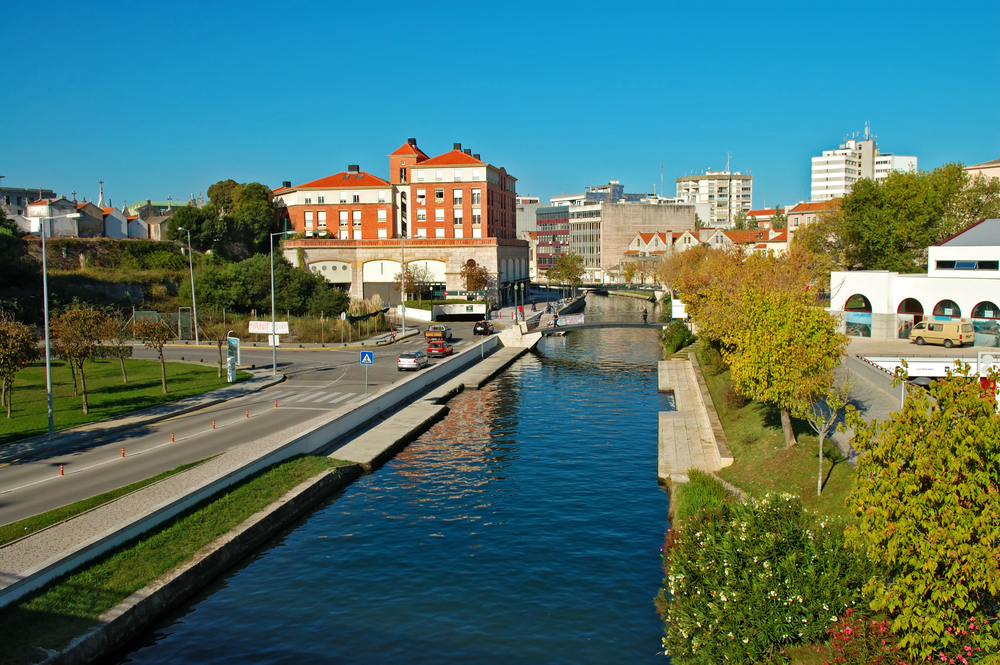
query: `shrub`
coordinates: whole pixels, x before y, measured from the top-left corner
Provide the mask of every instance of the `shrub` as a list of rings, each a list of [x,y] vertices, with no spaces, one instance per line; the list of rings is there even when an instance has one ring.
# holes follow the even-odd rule
[[[668,355],[672,354],[694,342],[696,338],[691,332],[683,321],[675,320],[669,324],[662,334],[662,342],[664,349],[664,354]]]
[[[707,367],[713,375],[718,375],[728,369],[728,365],[722,355],[720,345],[718,341],[713,341],[706,346],[704,356]]]
[[[822,641],[828,627],[861,599],[858,590],[872,572],[867,560],[844,548],[843,527],[806,513],[797,496],[768,494],[762,499],[748,503],[725,503],[676,524],[668,533],[662,559],[666,577],[656,604],[665,622],[664,648],[676,664],[763,663],[776,661],[781,647]]]
[[[688,471],[689,482],[676,485],[672,493],[671,500],[674,505],[674,521],[684,521],[701,510],[714,508],[721,504],[731,500],[731,494],[711,475],[695,469]]]
[[[748,399],[736,391],[731,384],[727,383],[724,388],[723,395],[723,401],[726,412],[735,411],[743,408],[748,403]]]
[[[835,655],[833,662],[838,665],[899,665],[901,648],[896,644],[887,620],[878,621],[867,619],[855,613],[853,608],[848,608],[844,614],[832,628],[827,629],[830,648]]]

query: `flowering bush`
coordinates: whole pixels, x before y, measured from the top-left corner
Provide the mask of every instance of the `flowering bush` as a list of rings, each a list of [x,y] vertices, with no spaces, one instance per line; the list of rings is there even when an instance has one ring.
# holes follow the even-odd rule
[[[827,628],[829,639],[829,646],[835,655],[833,662],[838,665],[900,665],[900,647],[896,644],[887,621],[867,620],[855,614],[854,609],[849,607],[833,628]]]
[[[666,576],[656,604],[665,622],[664,648],[676,664],[765,663],[776,659],[782,646],[822,641],[826,636],[827,628],[860,600],[859,589],[872,573],[868,563],[843,547],[843,528],[805,513],[798,496],[769,494],[762,499],[747,503],[725,504],[699,512],[668,531],[662,559]]]

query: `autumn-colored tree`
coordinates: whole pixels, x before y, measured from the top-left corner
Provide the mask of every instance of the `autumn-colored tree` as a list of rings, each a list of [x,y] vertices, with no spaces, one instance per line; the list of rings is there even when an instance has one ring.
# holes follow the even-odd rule
[[[37,344],[37,338],[31,328],[15,320],[10,315],[4,314],[0,316],[0,384],[3,400],[7,408],[7,419],[12,418],[12,390],[14,381],[18,372],[38,359],[40,354]]]
[[[583,257],[573,252],[565,254],[561,254],[557,257],[555,267],[550,269],[549,273],[554,281],[562,282],[572,287],[574,295],[576,289],[581,283],[585,270]]]
[[[164,353],[163,349],[167,342],[174,338],[174,332],[160,320],[144,319],[134,322],[132,327],[135,338],[141,339],[146,347],[157,351],[161,367],[161,384],[162,392],[166,394],[167,390]]]
[[[74,307],[63,312],[52,324],[52,336],[57,337],[68,362],[74,367],[80,379],[80,392],[83,414],[89,414],[88,398],[84,363],[92,358],[107,328],[107,315],[102,312],[80,307]]]
[[[1000,599],[1000,425],[994,388],[985,389],[969,372],[969,366],[957,362],[957,372],[933,383],[929,391],[911,390],[902,409],[891,414],[888,420],[867,422],[856,414],[849,414],[848,422],[854,429],[852,443],[861,453],[848,506],[858,521],[847,530],[848,542],[882,570],[863,587],[874,611],[887,613],[903,648],[914,661],[923,661],[966,638],[985,653],[995,653],[1000,645],[1000,624],[995,623]]]
[[[628,261],[623,263],[622,268],[622,274],[626,283],[631,284],[635,278],[638,271],[637,264],[633,261]]]
[[[473,259],[469,259],[463,267],[460,274],[466,286],[466,291],[472,293],[481,291],[485,292],[488,286],[489,280],[489,270],[484,266],[477,264]]]
[[[413,273],[412,267],[408,265],[402,273],[396,273],[394,276],[394,282],[393,289],[401,293],[401,298],[405,301],[408,295],[414,293],[415,289],[415,277]]]

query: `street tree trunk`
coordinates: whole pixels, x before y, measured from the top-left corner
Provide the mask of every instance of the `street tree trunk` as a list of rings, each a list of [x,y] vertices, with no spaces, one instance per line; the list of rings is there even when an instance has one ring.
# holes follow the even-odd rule
[[[128,382],[124,360],[124,355],[120,355],[119,357],[121,368],[123,384],[127,384]]]
[[[222,349],[224,344],[220,341],[218,344],[219,361],[218,372],[218,378],[222,379],[223,356]]]
[[[817,496],[821,496],[823,484],[823,447],[828,429],[824,428],[819,432],[818,467],[817,492]]]
[[[786,409],[781,409],[780,414],[783,432],[785,440],[786,448],[790,448],[796,445],[797,442],[792,425],[790,412]]]
[[[8,386],[6,379],[3,383],[4,391],[5,401],[7,408],[7,418],[10,419],[12,418],[11,412],[12,406],[12,386]]]
[[[163,394],[167,394],[166,378],[165,369],[165,362],[162,347],[159,352],[159,356],[161,368],[161,386]]]
[[[82,410],[85,415],[89,413],[87,395],[85,376],[83,365],[83,362],[80,362],[79,370],[81,386]]]
[[[74,396],[79,396],[78,385],[77,380],[76,369],[74,361],[72,358],[67,358],[67,361],[70,367],[73,381]]]

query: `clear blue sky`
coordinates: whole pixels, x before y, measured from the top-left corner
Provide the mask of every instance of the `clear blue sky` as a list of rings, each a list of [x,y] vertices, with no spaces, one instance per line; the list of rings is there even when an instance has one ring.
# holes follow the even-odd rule
[[[459,142],[519,178],[518,193],[548,197],[617,179],[630,191],[659,190],[661,163],[667,194],[674,194],[674,179],[693,170],[724,168],[730,151],[732,169],[754,174],[756,208],[808,199],[809,159],[870,122],[883,151],[917,155],[923,170],[954,160],[969,164],[1000,157],[1000,2],[838,2],[466,3],[9,2],[0,9],[6,37],[0,64],[6,84],[0,168],[5,186],[44,187],[95,197],[99,178],[113,202],[187,197],[226,177],[278,186],[283,179],[299,183],[343,170],[349,162],[388,178],[388,154],[411,136],[432,156]]]

